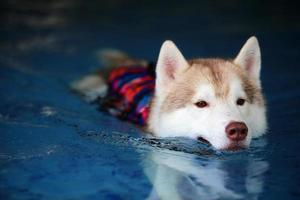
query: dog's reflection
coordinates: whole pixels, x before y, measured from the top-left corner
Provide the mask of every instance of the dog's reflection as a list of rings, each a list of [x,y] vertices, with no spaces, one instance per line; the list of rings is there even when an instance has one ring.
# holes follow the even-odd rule
[[[176,153],[165,150],[159,151],[155,150],[150,153],[148,157],[144,162],[144,169],[145,173],[153,185],[153,189],[147,200],[167,200],[202,199],[206,200],[213,199],[239,199],[243,198],[252,199],[257,199],[263,188],[264,174],[268,168],[268,163],[265,161],[248,158],[242,160],[240,159],[205,159],[199,157],[182,153]]]

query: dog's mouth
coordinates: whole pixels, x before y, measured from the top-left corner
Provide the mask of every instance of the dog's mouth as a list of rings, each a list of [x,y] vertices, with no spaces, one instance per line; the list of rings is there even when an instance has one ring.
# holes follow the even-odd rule
[[[199,136],[197,139],[199,141],[206,144],[210,144],[210,142],[202,137]]]
[[[230,151],[237,151],[241,150],[246,149],[246,147],[243,143],[239,142],[234,142],[232,143],[226,147],[222,149],[219,150]],[[198,139],[197,140],[201,142],[202,143],[210,145],[212,144],[207,140],[204,138],[200,136],[196,138]]]
[[[232,143],[227,147],[222,150],[229,151],[237,151],[241,150],[246,149],[246,146],[244,144],[237,142],[236,143]]]

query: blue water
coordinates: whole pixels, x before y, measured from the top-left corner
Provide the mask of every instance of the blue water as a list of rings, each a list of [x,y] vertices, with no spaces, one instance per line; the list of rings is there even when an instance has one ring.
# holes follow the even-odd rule
[[[283,2],[251,1],[229,1],[217,4],[213,2],[147,1],[142,4],[138,1],[109,1],[105,2],[75,0],[69,1],[3,1],[1,15],[0,76],[0,199],[175,199],[300,199],[300,156],[299,151],[300,137],[299,112],[300,96],[299,86],[300,82],[299,49],[300,17],[296,4]],[[204,144],[189,139],[147,139],[143,137],[143,132],[131,124],[120,121],[106,114],[99,112],[96,105],[87,104],[69,90],[67,83],[101,67],[101,61],[97,56],[100,49],[109,47],[121,49],[137,57],[155,60],[162,42],[166,39],[173,39],[187,58],[213,56],[234,57],[243,43],[250,35],[256,35],[260,41],[262,54],[262,82],[268,105],[269,130],[267,135],[253,141],[249,149],[233,153],[219,152]]]

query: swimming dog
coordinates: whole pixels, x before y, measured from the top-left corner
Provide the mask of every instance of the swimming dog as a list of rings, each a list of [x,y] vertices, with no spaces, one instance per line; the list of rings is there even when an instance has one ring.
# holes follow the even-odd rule
[[[150,64],[146,61],[133,59],[118,51],[103,52],[104,57],[110,64],[109,72],[106,78],[98,74],[89,75],[71,84],[72,88],[84,96],[87,100],[92,101],[99,97],[106,99],[109,105],[107,110],[111,113],[145,126],[148,132],[157,137],[187,137],[201,140],[210,143],[214,148],[224,150],[236,150],[248,147],[252,139],[261,136],[266,132],[267,126],[265,101],[262,92],[260,77],[261,65],[261,56],[259,44],[256,37],[252,36],[246,42],[234,59],[202,58],[187,60],[173,42],[168,40],[162,44],[156,64]]]

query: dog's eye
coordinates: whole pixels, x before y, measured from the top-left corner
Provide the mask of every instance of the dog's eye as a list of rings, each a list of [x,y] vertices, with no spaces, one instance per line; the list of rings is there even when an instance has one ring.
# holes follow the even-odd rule
[[[245,99],[239,98],[238,100],[237,98],[236,104],[240,106],[244,105],[245,101]]]
[[[208,103],[205,101],[200,101],[194,104],[199,108],[203,108],[208,106]]]

